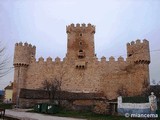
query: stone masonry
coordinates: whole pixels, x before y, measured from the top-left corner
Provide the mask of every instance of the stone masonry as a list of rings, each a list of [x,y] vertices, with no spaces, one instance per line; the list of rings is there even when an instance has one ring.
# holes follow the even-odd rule
[[[41,57],[37,62],[35,57],[36,51],[36,47],[30,44],[26,43],[15,43],[14,64],[14,85],[13,100],[15,103],[19,96],[20,88],[31,89],[42,89],[42,82],[45,80],[50,80],[56,78],[62,80],[62,84],[61,89],[65,91],[73,92],[96,93],[103,93],[106,98],[110,99],[114,99],[118,96],[117,91],[121,90],[122,88],[126,90],[128,95],[131,96],[139,94],[147,87],[147,83],[149,83],[149,67],[150,59],[149,46],[149,42],[144,39],[143,41],[137,40],[127,44],[127,57],[125,61],[121,56],[116,60],[111,56],[108,60],[104,57],[99,61],[95,53],[94,42],[95,26],[88,24],[89,25],[81,24],[71,24],[66,27],[67,39],[67,52],[65,57],[62,61],[58,56],[54,61],[50,56],[45,60]]]

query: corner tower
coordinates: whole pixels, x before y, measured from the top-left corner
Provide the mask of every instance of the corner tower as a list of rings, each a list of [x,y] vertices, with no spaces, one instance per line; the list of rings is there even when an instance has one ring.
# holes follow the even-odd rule
[[[149,45],[149,41],[145,39],[144,39],[142,43],[141,40],[137,39],[139,40],[136,40],[136,42],[132,41],[131,43],[127,43],[127,57],[129,60],[130,61],[136,64],[149,64],[150,62],[150,54]]]
[[[21,43],[16,43],[15,45],[14,62],[14,75],[13,92],[13,102],[17,104],[18,105],[17,101],[18,103],[19,93],[21,88],[25,88],[26,76],[28,67],[30,64],[33,58],[34,59],[35,57],[36,47],[31,45],[32,44],[25,43],[19,42]]]
[[[85,24],[79,25],[81,24],[76,24],[76,26],[73,24],[70,25],[66,27],[67,37],[68,41],[67,39],[67,57],[68,59],[72,59],[72,58],[76,60],[79,59],[93,58],[95,55],[94,40],[95,26],[94,26],[90,24],[89,24],[86,26]]]
[[[134,81],[137,86],[138,91],[142,91],[146,89],[148,87],[150,79],[149,74],[150,55],[149,42],[149,41],[145,39],[142,41],[138,39],[138,40],[135,41],[137,42],[132,41],[132,42],[127,44],[127,59],[131,65],[135,66],[133,67],[135,72],[133,76]],[[135,76],[137,77],[134,77]]]

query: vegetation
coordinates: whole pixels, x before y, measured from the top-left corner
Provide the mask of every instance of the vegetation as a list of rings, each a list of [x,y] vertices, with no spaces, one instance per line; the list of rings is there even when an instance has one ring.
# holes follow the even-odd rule
[[[149,97],[147,96],[151,95],[151,92],[154,92],[154,94],[159,100],[160,96],[160,85],[152,85],[150,86],[144,91],[142,95],[145,96]]]
[[[87,111],[82,112],[78,111],[73,111],[63,110],[59,112],[53,115],[56,115],[54,116],[67,117],[82,118],[89,120],[127,120],[129,119],[122,116],[118,116],[108,115],[95,114],[91,112]]]
[[[0,108],[8,109],[12,109],[13,105],[12,103],[6,103],[8,104],[0,102]]]
[[[132,97],[122,97],[123,104],[124,103],[145,103],[149,102],[149,101],[148,97],[136,96]]]
[[[160,100],[158,103],[157,101],[158,110],[160,110]]]
[[[55,95],[57,91],[61,91],[61,80],[60,80],[56,78],[49,80],[44,80],[42,83],[43,89],[47,91],[50,101],[53,102],[55,97]]]
[[[90,120],[134,120],[134,119],[123,117],[125,116],[110,115],[96,114],[90,111],[80,111],[68,110],[63,108],[59,108],[59,111],[58,112],[53,114],[49,114],[50,115],[62,117],[65,117],[78,118]],[[30,112],[36,112],[33,110],[31,111],[27,111]],[[49,113],[40,113],[43,114],[47,114]]]
[[[4,47],[3,46],[1,40],[0,42],[0,78],[6,75],[10,72],[10,69],[6,69],[7,64],[9,63],[9,59],[6,55],[6,50],[5,52],[6,48]]]

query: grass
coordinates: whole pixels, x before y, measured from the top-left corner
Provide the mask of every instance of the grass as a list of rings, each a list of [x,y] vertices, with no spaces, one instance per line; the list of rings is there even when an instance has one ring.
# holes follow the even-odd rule
[[[77,111],[69,110],[61,109],[58,113],[50,114],[51,115],[62,117],[67,117],[76,118],[80,118],[90,120],[133,120],[135,119],[127,118],[123,117],[125,116],[119,116],[109,115],[95,114],[91,112],[87,111]],[[30,111],[28,112],[34,112],[34,110]],[[41,113],[39,114],[43,114],[45,113]]]
[[[66,117],[82,118],[89,120],[126,120],[126,118],[122,116],[117,116],[107,115],[103,115],[95,114],[91,112],[85,111],[86,112],[72,111],[61,111],[58,113],[54,114],[55,116]]]
[[[7,103],[0,103],[0,108],[8,109],[12,109],[13,104],[11,103],[5,104]]]

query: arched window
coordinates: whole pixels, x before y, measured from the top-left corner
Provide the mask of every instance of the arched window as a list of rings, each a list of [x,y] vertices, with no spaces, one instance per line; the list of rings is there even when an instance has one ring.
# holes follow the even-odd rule
[[[83,52],[83,50],[79,50],[79,52]]]

